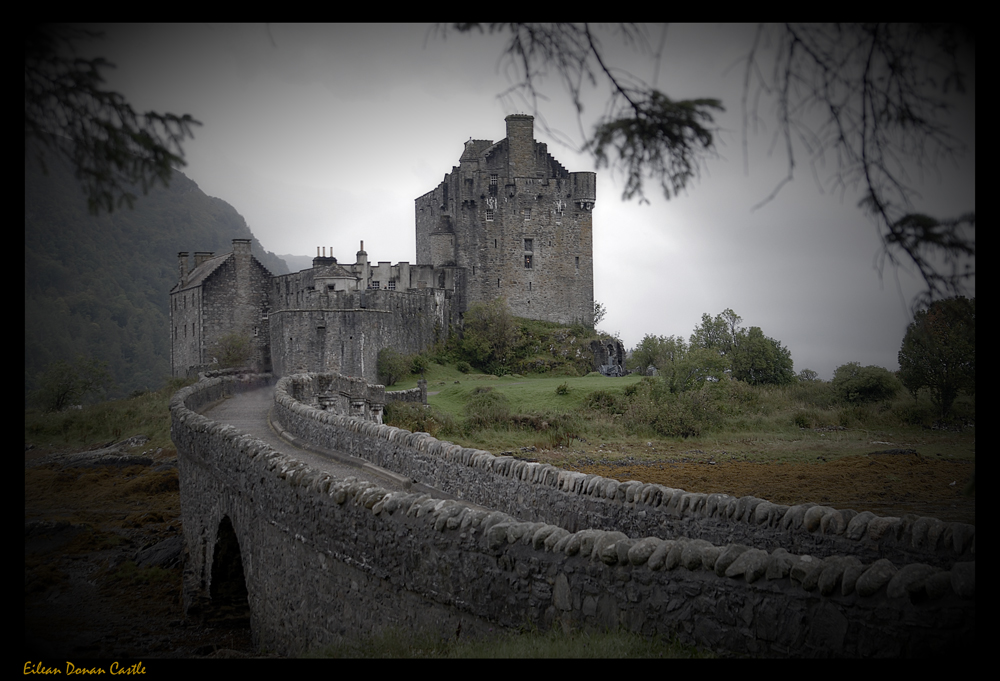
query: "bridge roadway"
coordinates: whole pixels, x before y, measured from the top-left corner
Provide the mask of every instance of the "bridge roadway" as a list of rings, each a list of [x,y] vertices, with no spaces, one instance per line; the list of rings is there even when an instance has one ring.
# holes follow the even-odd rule
[[[302,441],[284,430],[272,417],[274,386],[267,386],[236,394],[212,405],[202,411],[203,415],[215,421],[230,425],[265,442],[277,451],[294,458],[340,479],[351,477],[371,482],[391,491],[406,491],[429,494],[435,498],[452,499],[456,497],[348,454],[320,449]]]

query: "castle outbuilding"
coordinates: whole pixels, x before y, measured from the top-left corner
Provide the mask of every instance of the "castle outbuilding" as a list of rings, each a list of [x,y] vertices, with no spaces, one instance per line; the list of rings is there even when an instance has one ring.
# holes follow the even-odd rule
[[[248,361],[254,368],[284,375],[300,372],[334,372],[375,382],[378,351],[389,346],[407,355],[427,348],[461,325],[462,316],[470,305],[504,297],[513,315],[537,320],[593,325],[593,280],[592,210],[596,197],[596,173],[566,171],[533,136],[533,117],[525,115],[507,116],[507,137],[501,141],[469,140],[459,162],[436,188],[415,200],[417,264],[370,263],[362,241],[354,263],[342,264],[321,246],[310,269],[275,277],[250,253],[250,240],[235,239],[230,254],[197,253],[191,269],[188,252],[179,253],[180,282],[170,291],[172,375],[183,376],[217,367],[222,342],[237,339],[247,345]]]

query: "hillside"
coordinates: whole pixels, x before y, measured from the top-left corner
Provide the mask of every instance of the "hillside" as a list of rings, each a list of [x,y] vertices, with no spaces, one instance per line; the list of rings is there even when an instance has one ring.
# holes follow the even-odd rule
[[[85,198],[68,166],[50,156],[47,176],[26,157],[25,179],[25,392],[30,391],[38,374],[51,362],[86,357],[106,362],[117,386],[111,396],[122,396],[136,390],[158,388],[170,374],[168,290],[177,282],[177,251],[229,252],[233,238],[254,238],[243,217],[225,201],[205,195],[194,182],[176,170],[169,188],[155,187],[146,197],[137,189],[134,209],[122,208],[109,215],[92,216],[87,209]],[[253,240],[252,252],[274,275],[288,272],[286,263]]]

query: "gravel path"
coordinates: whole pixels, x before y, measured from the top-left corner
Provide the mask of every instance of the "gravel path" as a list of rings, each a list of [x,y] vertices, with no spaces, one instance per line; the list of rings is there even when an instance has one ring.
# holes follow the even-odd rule
[[[325,451],[307,444],[287,433],[279,434],[280,424],[271,420],[270,415],[273,404],[274,387],[270,386],[244,392],[228,398],[204,411],[204,415],[215,420],[232,426],[264,441],[280,453],[286,454],[340,479],[352,477],[369,481],[391,491],[411,491],[425,493],[441,498],[453,498],[452,496],[410,479],[374,465],[364,460],[344,453]]]

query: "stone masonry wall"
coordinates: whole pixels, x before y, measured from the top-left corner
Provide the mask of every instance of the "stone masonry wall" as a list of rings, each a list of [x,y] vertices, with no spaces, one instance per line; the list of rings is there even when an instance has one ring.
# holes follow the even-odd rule
[[[591,517],[663,516],[677,520],[715,517],[724,505],[729,523],[766,530],[793,514],[787,534],[837,536],[843,515],[762,507],[764,500],[729,500],[585,476],[442,443],[430,437],[320,411],[291,399],[286,378],[276,389],[276,417],[285,428],[322,446],[333,440],[353,448],[352,455],[383,458],[438,473],[421,481],[437,485],[462,468],[473,473],[452,487],[478,499],[486,487],[504,487],[519,511],[513,515],[492,504],[473,504],[381,489],[369,483],[333,478],[194,412],[197,408],[243,385],[238,379],[209,379],[179,392],[172,401],[172,434],[179,453],[184,528],[190,555],[184,594],[189,605],[211,594],[214,543],[223,518],[229,518],[240,542],[255,640],[266,648],[294,654],[341,638],[392,626],[419,627],[448,634],[485,631],[490,625],[580,628],[622,627],[648,635],[676,635],[681,641],[744,654],[771,656],[911,656],[967,653],[975,643],[975,535],[961,542],[954,528],[915,530],[917,523],[869,518],[864,534],[878,547],[889,534],[925,554],[931,532],[939,554],[945,533],[963,559],[945,567],[880,558],[870,562],[851,553],[825,556],[735,542],[725,544],[668,532],[653,535],[629,529],[649,521],[627,523],[619,529],[567,525],[543,520],[533,488],[551,488],[565,492],[553,514],[582,523]],[[468,484],[479,475],[486,484]]]

